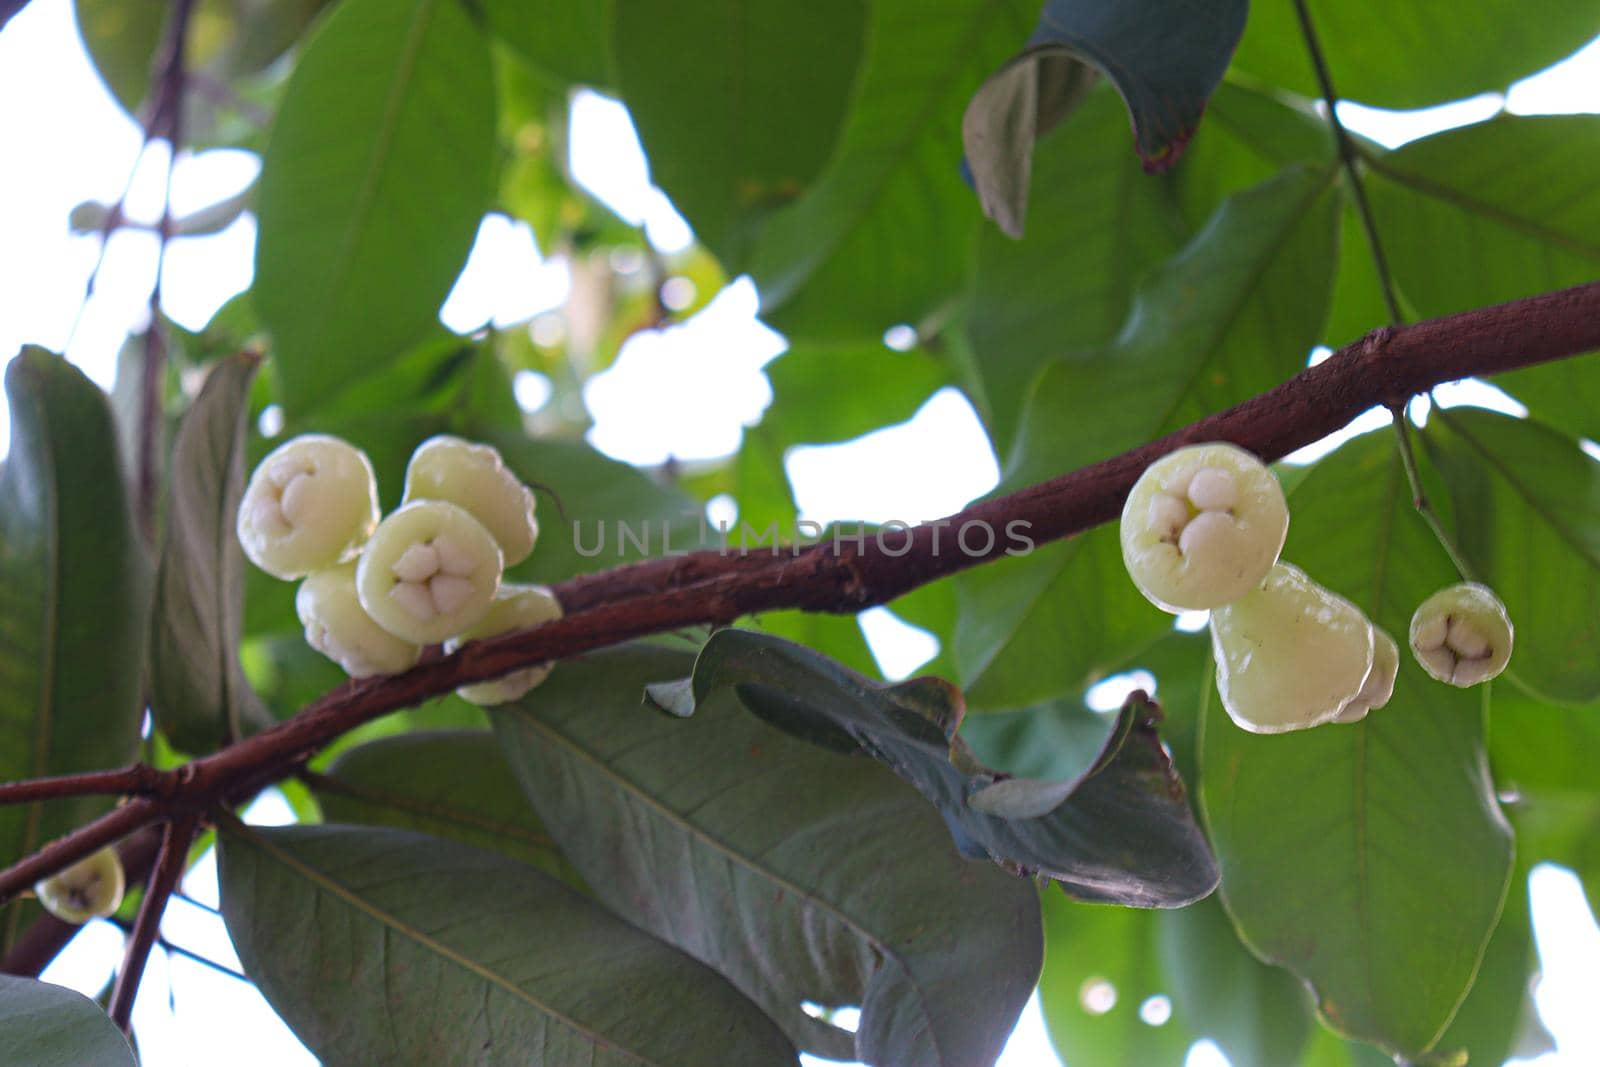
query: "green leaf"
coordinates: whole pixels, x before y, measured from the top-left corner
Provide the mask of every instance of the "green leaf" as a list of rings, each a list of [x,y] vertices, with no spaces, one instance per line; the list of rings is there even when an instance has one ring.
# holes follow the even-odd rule
[[[1600,465],[1583,453],[1574,439],[1536,423],[1478,409],[1462,408],[1435,412],[1424,439],[1450,490],[1455,510],[1458,545],[1478,574],[1505,603],[1516,637],[1509,669],[1525,687],[1560,701],[1587,702],[1600,698],[1600,662],[1594,652],[1600,644]]]
[[[253,290],[256,308],[275,338],[275,363],[286,409],[306,411],[377,364],[389,361],[427,331],[464,262],[490,191],[495,115],[489,47],[480,29],[455,0],[344,0],[310,39],[291,79],[263,163],[258,200],[259,226]]]
[[[717,0],[634,0],[618,7],[614,30],[614,52],[619,83],[649,160],[652,177],[689,221],[699,239],[729,263],[737,264],[760,218],[801,196],[819,175],[838,141],[864,48],[868,5],[862,0],[813,0],[803,5]]]
[[[581,888],[576,871],[566,862],[527,802],[493,735],[486,730],[417,731],[380,738],[345,750],[310,784],[328,821],[385,826],[422,832],[503,853]]]
[[[528,62],[559,82],[604,87],[613,81],[610,41],[614,0],[483,0],[483,11],[492,32]]]
[[[157,572],[150,657],[152,711],[159,726],[179,749],[203,754],[272,721],[247,682],[239,658],[243,610],[244,556],[234,530],[245,479],[245,443],[249,420],[248,398],[258,364],[254,357],[238,356],[216,363],[179,429],[173,447],[165,539]]]
[[[1045,781],[1016,777],[984,767],[956,734],[964,709],[960,692],[942,679],[925,677],[890,686],[864,678],[800,646],[751,632],[721,629],[707,641],[695,663],[692,689],[697,703],[731,686],[748,709],[796,735],[837,751],[865,753],[887,765],[938,808],[963,854],[989,857],[1007,868],[1045,874],[1082,899],[1155,907],[1175,907],[1207,895],[1216,884],[1211,855],[1192,818],[1183,788],[1155,731],[1160,711],[1133,699],[1109,727],[1109,736],[1093,765],[1074,781]]]
[[[1410,0],[1402,5],[1376,0],[1307,0],[1339,96],[1384,108],[1421,108],[1488,91],[1504,91],[1513,81],[1542,69],[1582,47],[1600,31],[1600,16],[1584,5],[1557,5],[1531,18],[1528,8],[1515,0],[1479,0],[1467,6],[1445,0]],[[1259,3],[1252,5],[1249,22],[1234,64],[1275,84],[1312,97],[1321,96],[1293,3]]]
[[[0,975],[0,1033],[4,1034],[9,1062],[28,1067],[136,1067],[137,1062],[127,1040],[98,1005],[80,994],[60,986],[21,977]]]
[[[638,706],[643,686],[683,674],[691,660],[681,653],[632,646],[562,664],[534,697],[494,710],[497,729],[534,805],[599,896],[625,917],[716,967],[760,1005],[803,1047],[833,1059],[859,1058],[873,1063],[966,1066],[993,1063],[1034,985],[1041,951],[1036,892],[1028,882],[956,856],[943,826],[917,795],[870,761],[848,759],[805,745],[756,720],[727,696],[704,701],[690,720],[671,719]],[[828,1006],[859,1005],[863,1013],[855,1037],[801,1011],[803,999]]]
[[[1500,911],[1511,861],[1511,840],[1485,766],[1481,694],[1447,687],[1427,678],[1409,655],[1402,656],[1393,700],[1361,722],[1269,736],[1249,734],[1235,726],[1211,699],[1202,726],[1200,796],[1221,866],[1223,900],[1243,939],[1263,959],[1287,966],[1312,985],[1327,1023],[1342,1032],[1415,1059],[1433,1046],[1467,992]],[[1414,605],[1454,577],[1452,566],[1409,503],[1408,487],[1390,436],[1377,433],[1349,443],[1315,467],[1291,495],[1294,517],[1284,554],[1318,581],[1355,602],[1380,626],[1403,641]]]
[[[142,705],[141,677],[148,609],[148,567],[126,496],[107,396],[72,365],[41,349],[29,347],[11,361],[4,376],[11,414],[11,446],[0,480],[0,781],[105,769],[129,763],[136,754]],[[0,808],[0,856],[20,858],[111,806],[109,798],[84,797]],[[10,908],[0,938],[0,954],[9,947],[24,909]]]
[[[761,1066],[794,1063],[793,1049],[771,1022],[715,972],[623,922],[559,881],[499,855],[400,830],[331,826],[267,829],[235,826],[219,835],[222,912],[245,969],[273,1007],[318,1056],[328,1062],[432,1065],[537,1057],[545,1065],[701,1065],[722,1060]]]
[[[1600,192],[1583,176],[1600,166],[1600,116],[1501,117],[1416,140],[1393,152],[1367,157],[1377,177],[1369,182],[1373,212],[1395,280],[1419,316],[1439,316],[1589,281],[1600,272]]]
[[[966,155],[984,211],[1010,236],[1021,236],[1027,204],[1027,184],[1034,138],[1059,123],[1080,100],[1097,73],[1114,84],[1131,117],[1136,151],[1148,170],[1169,168],[1186,147],[1244,29],[1248,0],[1210,0],[1206,3],[1171,5],[1159,0],[1125,0],[1114,5],[1081,0],[1047,0],[1027,47],[980,88],[967,107],[963,128]]]
[[[784,444],[804,443],[825,444],[848,440],[885,426],[909,420],[933,394],[952,380],[948,368],[924,349],[897,352],[878,342],[831,345],[810,345],[790,349],[764,368],[773,392],[773,401],[763,416],[762,424],[772,429]]]
[[[876,337],[895,323],[918,323],[958,293],[981,216],[956,166],[960,153],[959,111],[984,73],[1000,65],[1037,11],[1035,0],[885,0],[870,6],[866,56],[848,120],[832,161],[806,195],[772,215],[756,241],[746,265],[762,296],[763,318],[792,339]]]
[[[1111,455],[1276,385],[1302,368],[1322,329],[1332,280],[1339,201],[1327,168],[1292,167],[1264,184],[1229,198],[1187,247],[1142,283],[1121,333],[1102,355],[1072,355],[1045,367],[1030,395],[1000,491],[1027,486]],[[957,662],[974,706],[995,709],[1023,707],[1070,692],[1167,631],[1168,618],[1146,603],[1125,576],[1115,529],[1107,526],[1058,545],[979,569],[957,580],[963,612],[956,636]]]

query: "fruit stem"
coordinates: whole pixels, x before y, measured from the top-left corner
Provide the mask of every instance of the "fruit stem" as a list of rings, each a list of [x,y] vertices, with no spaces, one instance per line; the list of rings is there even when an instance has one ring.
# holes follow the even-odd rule
[[[1404,406],[1394,406],[1390,409],[1400,457],[1411,491],[1413,506],[1424,520],[1463,578],[1469,581],[1477,581],[1472,567],[1447,533],[1427,497],[1422,485],[1419,467],[1410,438],[1409,423]]]

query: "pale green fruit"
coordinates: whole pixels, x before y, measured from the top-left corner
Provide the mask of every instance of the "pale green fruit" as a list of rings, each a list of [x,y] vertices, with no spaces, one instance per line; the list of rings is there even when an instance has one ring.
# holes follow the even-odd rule
[[[1469,687],[1496,677],[1507,666],[1513,647],[1513,627],[1503,604],[1488,587],[1477,583],[1460,583],[1436,592],[1419,606],[1411,621],[1409,639],[1412,650],[1418,661],[1433,678],[1460,687]]]
[[[339,438],[318,433],[297,436],[268,454],[254,470],[242,497],[236,523],[237,535],[247,557],[261,569],[281,579],[290,580],[353,559],[380,519],[376,482],[371,463],[363,452]]]
[[[125,887],[125,878],[122,865],[114,847],[106,847],[51,877],[35,884],[34,891],[45,910],[65,923],[82,924],[92,919],[108,917],[116,912],[123,898]]]
[[[1361,690],[1333,721],[1340,723],[1353,723],[1365,718],[1369,711],[1380,709],[1388,703],[1392,696],[1398,670],[1399,655],[1397,642],[1385,631],[1374,625],[1374,659],[1373,666]]]
[[[1239,599],[1257,587],[1277,560],[1288,530],[1288,510],[1282,490],[1274,474],[1251,453],[1224,442],[1180,448],[1152,464],[1137,481],[1124,504],[1120,530],[1124,562],[1135,585],[1157,606],[1171,612],[1212,609]]]
[[[449,502],[425,500],[408,503],[381,521],[361,555],[355,576],[359,604],[378,625],[401,640],[424,645],[437,643],[468,629],[485,615],[499,586],[503,567],[502,551],[487,529],[468,512]]]
[[[1334,720],[1361,693],[1375,662],[1374,628],[1357,607],[1311,580],[1298,567],[1278,562],[1256,590],[1234,602],[1211,611],[1211,626],[1218,687],[1224,707],[1239,726],[1256,733],[1275,733],[1307,728]]]
[[[415,665],[422,651],[421,645],[403,640],[384,629],[361,607],[356,588],[356,563],[350,563],[313,573],[302,582],[296,593],[296,607],[308,645],[336,663],[350,676],[356,678],[402,672]]]
[[[460,438],[442,435],[428,439],[413,452],[406,473],[404,500],[426,499],[452,502],[468,511],[490,531],[501,547],[506,567],[519,563],[530,554],[538,537],[534,494],[506,467],[498,450],[488,445],[471,443]]]
[[[484,618],[469,630],[445,642],[444,650],[451,653],[468,641],[491,637],[517,630],[529,629],[562,617],[560,602],[548,588],[536,585],[503,584]],[[545,679],[550,672],[552,664],[536,664],[497,679],[458,688],[456,693],[469,702],[483,706],[499,704],[519,699]]]

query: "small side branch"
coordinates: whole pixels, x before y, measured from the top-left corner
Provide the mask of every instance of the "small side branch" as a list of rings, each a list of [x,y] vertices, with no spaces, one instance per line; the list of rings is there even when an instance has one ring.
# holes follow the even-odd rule
[[[0,805],[17,804],[59,798],[101,795],[120,796],[159,795],[172,791],[179,777],[175,772],[163,772],[141,762],[124,769],[49,777],[0,784]]]
[[[133,1005],[152,947],[159,935],[159,925],[169,899],[185,868],[189,846],[193,839],[197,823],[195,816],[186,813],[168,822],[162,845],[131,933],[127,941],[125,955],[114,986],[108,1011],[113,1022],[126,1033],[129,1029]]]
[[[0,906],[7,904],[36,883],[57,873],[100,849],[157,820],[161,812],[159,805],[152,798],[139,798],[52,842],[33,854],[0,871]]]

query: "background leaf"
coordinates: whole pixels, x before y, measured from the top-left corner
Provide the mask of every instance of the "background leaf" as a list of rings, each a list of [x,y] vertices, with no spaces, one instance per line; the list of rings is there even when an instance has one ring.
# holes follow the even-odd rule
[[[377,364],[391,360],[429,328],[465,259],[489,194],[494,138],[494,98],[488,44],[477,25],[455,0],[344,0],[311,38],[289,84],[263,163],[259,187],[254,302],[275,343],[275,364],[284,406],[292,412],[306,411]]]
[[[118,767],[131,761],[137,750],[142,701],[141,677],[148,606],[148,565],[137,535],[125,491],[109,405],[104,394],[77,369],[42,349],[28,348],[10,362],[4,378],[11,412],[11,446],[0,480],[0,781]],[[20,858],[110,807],[110,797],[81,797],[42,803],[0,806],[0,857]],[[4,910],[0,954],[9,949],[26,908],[16,903]]]
[[[788,737],[749,715],[728,696],[704,701],[691,719],[674,720],[638,705],[644,685],[682,675],[692,661],[684,654],[634,646],[563,664],[535,695],[494,712],[498,731],[533,802],[596,892],[621,914],[721,970],[778,1021],[797,1043],[822,1055],[887,1064],[992,1064],[1034,984],[1041,949],[1036,894],[1029,882],[956,856],[943,826],[919,798],[874,763],[829,754]],[[860,1005],[862,1013],[856,1038],[800,1011],[803,999],[830,1007]]]
[[[302,1040],[324,1060],[423,1065],[525,1055],[531,1049],[548,1065],[699,1065],[725,1058],[760,1066],[794,1063],[794,1052],[774,1025],[714,972],[633,928],[565,885],[509,859],[445,840],[397,830],[331,826],[249,830],[239,826],[220,835],[219,864],[223,914],[246,971]]]
[[[0,1032],[5,1035],[7,1054],[14,1063],[31,1067],[136,1067],[137,1062],[127,1040],[96,1003],[62,986],[0,974]]]
[[[613,82],[610,40],[614,0],[483,0],[483,10],[491,31],[535,67],[560,82],[603,87]]]
[[[245,451],[249,392],[258,364],[254,358],[240,356],[217,362],[179,429],[170,462],[165,541],[157,571],[150,656],[152,710],[161,729],[178,748],[195,753],[205,753],[272,721],[246,680],[239,658],[243,608],[244,556],[234,530],[245,481]]]

